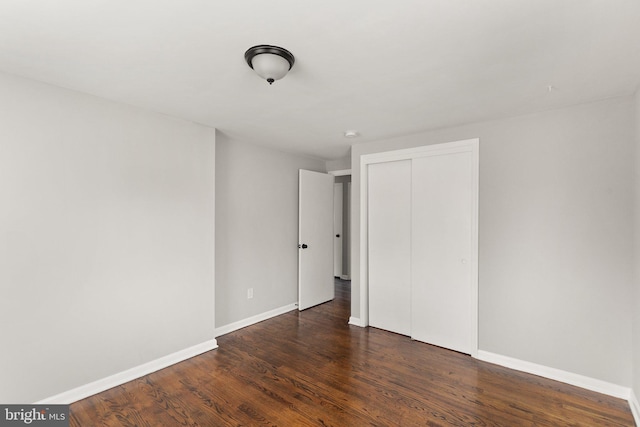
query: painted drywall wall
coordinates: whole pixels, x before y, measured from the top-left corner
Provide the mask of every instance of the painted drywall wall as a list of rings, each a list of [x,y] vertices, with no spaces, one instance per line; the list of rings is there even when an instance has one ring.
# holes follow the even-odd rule
[[[634,254],[635,276],[633,304],[634,315],[633,330],[633,390],[636,398],[640,400],[640,89],[635,94],[635,123],[636,127],[635,142],[635,175],[634,179],[635,185],[635,201],[634,220],[635,241]]]
[[[350,154],[346,156],[338,159],[326,161],[325,165],[327,171],[331,171],[346,170],[351,168],[351,159]]]
[[[0,333],[3,345],[0,354],[0,403],[27,403],[44,399],[120,372],[214,338],[214,199],[215,133],[213,129],[36,82],[0,74],[0,278]]]
[[[281,152],[228,138],[219,132],[217,139],[216,177],[216,327],[223,327],[297,302],[298,226],[298,169],[305,169],[324,172],[325,165],[323,161]],[[247,290],[253,288],[253,299],[247,299]]]
[[[360,158],[363,154],[480,137],[479,267],[479,345],[482,350],[626,386],[631,386],[631,348],[633,249],[632,238],[634,113],[632,97],[624,97],[574,107],[496,121],[474,124],[399,138],[352,146],[352,317],[358,319],[360,315],[360,228]]]

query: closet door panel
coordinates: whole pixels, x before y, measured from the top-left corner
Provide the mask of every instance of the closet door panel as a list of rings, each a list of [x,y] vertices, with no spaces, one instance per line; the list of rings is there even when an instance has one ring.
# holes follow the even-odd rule
[[[433,155],[414,159],[412,167],[412,237],[411,264],[412,278],[411,335],[414,339],[469,354],[472,350],[472,282],[471,278],[472,206],[472,156],[470,151],[445,155]]]
[[[410,314],[411,294],[411,160],[402,160],[368,165],[368,246],[369,268],[369,325],[405,335],[411,335],[411,318]]]

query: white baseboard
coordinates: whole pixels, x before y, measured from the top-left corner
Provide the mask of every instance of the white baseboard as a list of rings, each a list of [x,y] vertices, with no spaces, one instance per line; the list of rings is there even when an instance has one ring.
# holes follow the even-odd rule
[[[258,315],[257,315],[215,329],[215,336],[218,337],[257,323],[288,312],[297,309],[298,307],[297,303],[293,303]]]
[[[631,411],[635,421],[636,426],[640,426],[640,404],[632,388],[631,390],[629,399],[629,403]]]
[[[349,320],[348,324],[357,326],[361,327],[365,327],[368,325],[364,325],[361,320],[360,318],[352,317],[350,317]]]
[[[630,388],[577,374],[509,357],[492,353],[487,351],[479,350],[477,358],[480,360],[528,373],[576,386],[593,391],[611,396],[628,400],[630,399],[631,392]]]
[[[351,280],[350,277],[350,275],[342,275],[339,277],[343,280]]]
[[[193,346],[154,360],[113,375],[47,398],[34,403],[36,404],[70,404],[109,389],[165,368],[198,355],[217,348],[217,341],[215,339]]]

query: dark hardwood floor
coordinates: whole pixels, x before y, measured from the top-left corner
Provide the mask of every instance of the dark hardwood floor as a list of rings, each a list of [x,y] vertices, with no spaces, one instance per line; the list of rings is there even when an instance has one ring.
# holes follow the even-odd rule
[[[349,282],[336,281],[336,300],[301,312],[294,311],[217,338],[220,348],[70,405],[70,426],[435,426],[633,426],[634,422],[626,401],[476,360],[468,356],[411,340],[407,337],[372,328],[349,327]]]

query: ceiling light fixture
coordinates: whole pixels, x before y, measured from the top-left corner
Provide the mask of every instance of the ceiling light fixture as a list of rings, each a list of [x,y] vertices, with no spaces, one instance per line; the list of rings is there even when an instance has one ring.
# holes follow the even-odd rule
[[[287,50],[280,47],[268,45],[258,45],[248,49],[244,55],[247,64],[261,77],[271,84],[275,81],[284,77],[294,64],[295,60],[294,56]]]
[[[355,138],[359,136],[359,134],[357,131],[353,130],[348,130],[344,132],[344,137],[349,138]]]

